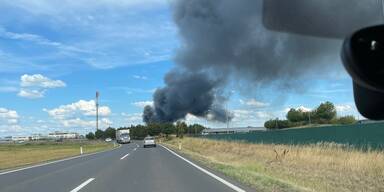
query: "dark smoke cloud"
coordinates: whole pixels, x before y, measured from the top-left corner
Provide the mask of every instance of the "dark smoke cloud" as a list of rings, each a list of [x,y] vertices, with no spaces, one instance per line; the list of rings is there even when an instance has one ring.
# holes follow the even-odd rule
[[[209,76],[202,72],[197,73],[193,72],[175,70],[167,74],[165,78],[165,87],[156,90],[153,97],[154,101],[154,106],[147,106],[144,108],[143,121],[147,123],[162,122],[174,122],[185,117],[188,113],[200,117],[204,117],[211,113],[211,119],[218,121],[225,121],[227,117],[232,118],[232,115],[228,114],[228,112],[219,105],[215,103],[220,96],[218,91],[223,81],[219,79],[211,79]]]
[[[237,82],[246,82],[247,86],[258,88],[259,86],[276,85],[280,89],[289,90],[297,87],[297,81],[304,77],[315,74],[327,74],[329,68],[336,69],[335,64],[339,63],[339,53],[341,45],[341,41],[330,39],[317,38],[269,31],[263,25],[262,13],[263,5],[261,0],[178,0],[173,4],[174,20],[178,28],[181,41],[180,47],[175,58],[176,69],[167,74],[165,78],[166,87],[156,90],[154,97],[154,106],[145,108],[143,118],[145,122],[172,122],[183,118],[189,113],[200,117],[205,116],[209,113],[213,113],[217,121],[225,121],[228,113],[219,98],[225,98],[222,93],[227,82],[233,80]],[[340,11],[349,11],[340,6]]]
[[[250,84],[263,84],[280,83],[284,86],[290,86],[290,81],[298,78],[317,68],[324,68],[322,65],[334,64],[338,59],[341,42],[333,40],[300,36],[274,32],[266,30],[262,23],[262,4],[260,0],[243,0],[239,1],[225,0],[181,0],[175,6],[175,11],[174,15],[175,21],[179,29],[183,43],[176,58],[176,62],[181,66],[193,71],[197,71],[201,69],[211,69],[216,75],[223,76],[233,76],[237,79],[247,79]]]

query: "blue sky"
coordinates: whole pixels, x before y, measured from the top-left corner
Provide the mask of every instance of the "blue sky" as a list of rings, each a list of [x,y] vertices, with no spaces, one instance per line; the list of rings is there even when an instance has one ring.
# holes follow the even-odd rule
[[[15,135],[26,135],[34,133],[45,133],[58,130],[73,131],[84,133],[94,130],[94,99],[96,90],[100,91],[102,111],[101,124],[103,128],[110,126],[118,127],[141,123],[141,112],[145,104],[151,104],[152,94],[157,87],[163,86],[163,77],[174,65],[172,59],[179,44],[177,29],[172,20],[172,14],[168,1],[156,0],[143,0],[89,1],[85,0],[65,2],[59,1],[23,1],[13,0],[0,3],[0,72],[0,136]],[[227,86],[232,93],[227,107],[236,115],[230,126],[261,126],[265,120],[276,117],[282,118],[287,108],[301,106],[310,109],[327,100],[334,102],[340,114],[351,114],[357,116],[353,102],[351,80],[341,67],[335,67],[336,72],[328,77],[319,77],[308,79],[310,87],[304,91],[288,92],[280,92],[271,88],[265,88],[262,94],[253,95],[245,94],[235,86]],[[187,123],[198,123],[207,124],[206,120],[197,118],[189,115],[186,119]],[[226,125],[209,121],[208,126],[221,127]],[[340,65],[340,61],[335,61],[335,65]]]

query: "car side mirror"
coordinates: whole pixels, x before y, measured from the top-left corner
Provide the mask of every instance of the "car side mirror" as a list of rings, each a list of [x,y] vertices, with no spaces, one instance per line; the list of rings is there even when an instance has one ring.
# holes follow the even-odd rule
[[[383,2],[378,0],[264,0],[262,8],[262,22],[264,27],[269,30],[282,32],[286,33],[328,38],[343,39],[348,35],[357,30],[366,27],[381,24],[383,21]]]
[[[353,79],[354,95],[356,106],[360,113],[367,118],[375,120],[384,120],[384,25],[377,26],[365,28],[356,32],[347,38],[345,40],[342,49],[341,55],[345,68]]]

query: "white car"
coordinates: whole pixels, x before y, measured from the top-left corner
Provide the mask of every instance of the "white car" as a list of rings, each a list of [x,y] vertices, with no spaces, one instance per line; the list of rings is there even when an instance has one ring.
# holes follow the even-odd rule
[[[153,137],[148,136],[144,138],[144,142],[143,146],[144,148],[149,147],[156,147],[156,145],[155,138]]]
[[[106,137],[105,142],[111,142],[113,140],[111,138],[107,138]]]

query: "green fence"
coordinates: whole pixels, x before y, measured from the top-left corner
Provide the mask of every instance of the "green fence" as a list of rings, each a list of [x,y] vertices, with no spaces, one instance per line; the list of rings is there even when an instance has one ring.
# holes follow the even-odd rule
[[[376,149],[384,149],[384,123],[377,123],[373,124],[360,124],[344,126],[334,126],[311,128],[289,129],[285,130],[263,131],[248,133],[229,134],[209,135],[203,137],[214,139],[235,140],[239,140],[256,143],[277,144],[309,144],[323,142],[332,142],[349,145],[363,149],[371,148]]]

